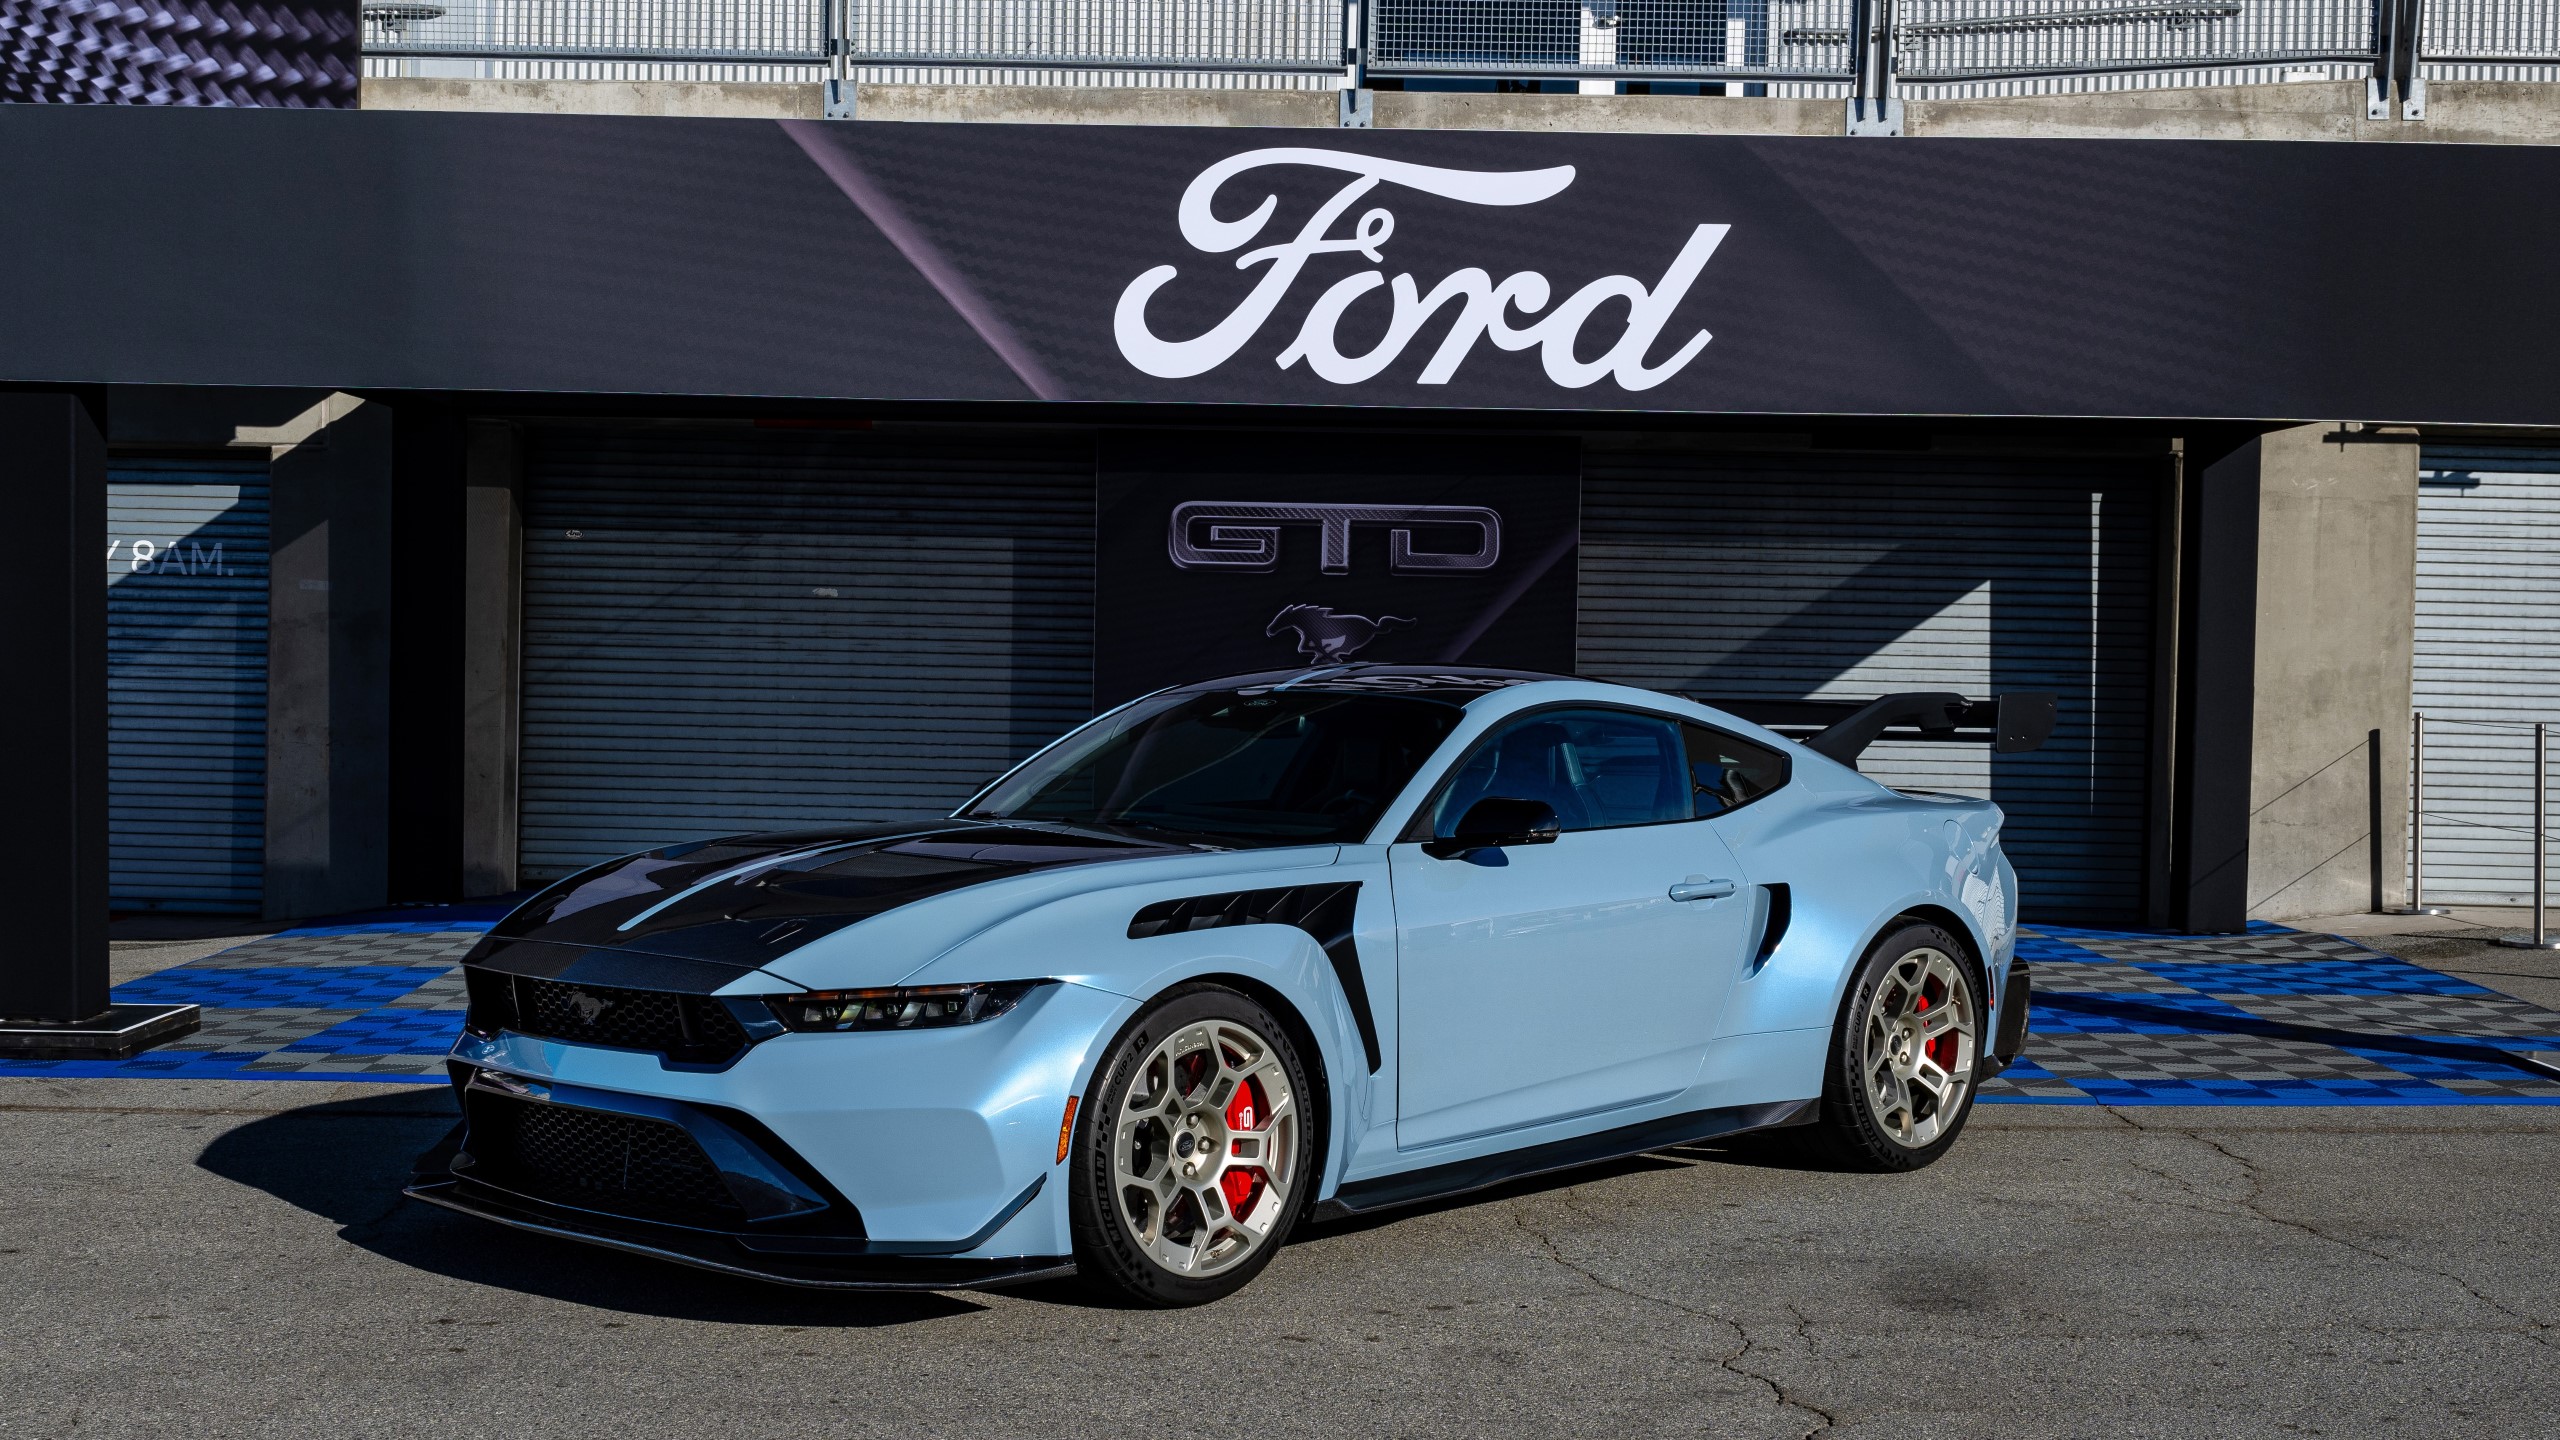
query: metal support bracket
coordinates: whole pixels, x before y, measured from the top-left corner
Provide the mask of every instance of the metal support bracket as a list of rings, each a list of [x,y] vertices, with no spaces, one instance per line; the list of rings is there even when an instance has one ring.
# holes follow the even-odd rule
[[[1339,109],[1339,128],[1367,129],[1373,127],[1373,90],[1366,88],[1346,88],[1337,92],[1340,98]]]
[[[1898,97],[1880,99],[1871,97],[1853,97],[1846,102],[1845,135],[1897,137],[1903,135],[1904,115],[1904,101]]]
[[[2368,83],[2367,120],[2380,122],[2393,119],[2392,98],[2398,97],[2397,119],[2421,122],[2425,117],[2425,84],[2420,69],[2423,0],[2378,0],[2374,10],[2374,74]]]
[[[824,81],[823,117],[830,120],[852,120],[856,118],[855,111],[856,83],[849,79],[830,78]]]
[[[1895,0],[1852,0],[1847,34],[1852,81],[1846,105],[1844,135],[1899,137],[1904,133],[1904,105],[1896,93]]]

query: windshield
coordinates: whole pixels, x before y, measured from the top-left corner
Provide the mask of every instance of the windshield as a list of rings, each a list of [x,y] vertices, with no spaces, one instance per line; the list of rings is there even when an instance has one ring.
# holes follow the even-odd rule
[[[969,818],[1049,821],[1151,831],[1226,844],[1257,845],[1360,841],[1462,716],[1459,706],[1411,697],[1280,692],[1199,692],[1165,697],[1096,723],[1001,781],[965,814]]]

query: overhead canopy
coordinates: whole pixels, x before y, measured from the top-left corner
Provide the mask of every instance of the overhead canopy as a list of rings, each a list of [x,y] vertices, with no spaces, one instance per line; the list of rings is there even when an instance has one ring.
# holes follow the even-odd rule
[[[2543,282],[2560,217],[2560,153],[2546,147],[2166,141],[1904,140],[916,124],[0,105],[0,380],[905,400],[1203,403],[1813,415],[1983,414],[2560,424],[2560,290]]]

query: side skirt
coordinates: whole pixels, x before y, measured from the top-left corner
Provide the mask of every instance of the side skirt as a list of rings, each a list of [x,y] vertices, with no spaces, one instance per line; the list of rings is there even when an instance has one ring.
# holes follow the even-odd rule
[[[1347,1184],[1313,1210],[1315,1220],[1339,1219],[1471,1192],[1522,1178],[1643,1154],[1655,1150],[1748,1131],[1812,1124],[1819,1118],[1820,1099],[1810,1099],[1694,1111],[1593,1134]]]

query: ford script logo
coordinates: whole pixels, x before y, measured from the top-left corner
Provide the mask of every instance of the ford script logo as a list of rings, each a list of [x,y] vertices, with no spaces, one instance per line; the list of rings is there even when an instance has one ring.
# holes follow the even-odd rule
[[[1526,206],[1552,198],[1574,182],[1574,166],[1518,171],[1466,171],[1309,147],[1274,147],[1245,152],[1208,167],[1190,183],[1178,205],[1183,240],[1202,254],[1227,255],[1264,236],[1280,202],[1271,193],[1237,219],[1218,219],[1213,202],[1229,180],[1270,166],[1309,166],[1352,177],[1305,219],[1294,235],[1243,252],[1234,262],[1238,269],[1263,268],[1257,283],[1237,308],[1205,333],[1185,340],[1156,335],[1146,318],[1149,300],[1180,276],[1176,265],[1157,265],[1135,278],[1120,295],[1114,318],[1115,338],[1123,358],[1147,375],[1174,380],[1202,375],[1229,361],[1262,329],[1315,255],[1356,253],[1376,265],[1339,280],[1315,299],[1296,335],[1274,358],[1283,370],[1303,362],[1320,378],[1340,386],[1361,383],[1380,375],[1438,318],[1446,324],[1416,383],[1446,384],[1482,340],[1506,351],[1537,350],[1547,377],[1562,388],[1582,389],[1606,377],[1630,392],[1655,388],[1691,363],[1712,337],[1698,329],[1658,361],[1649,360],[1667,323],[1731,228],[1723,224],[1698,224],[1661,278],[1650,285],[1625,274],[1594,278],[1550,308],[1556,287],[1540,272],[1521,270],[1497,281],[1485,268],[1463,267],[1425,289],[1412,273],[1387,274],[1384,249],[1396,230],[1396,214],[1383,204],[1363,210],[1346,235],[1331,232],[1356,203],[1388,184],[1488,208]],[[1337,346],[1336,329],[1351,307],[1381,289],[1390,314],[1383,338],[1363,354],[1345,355]],[[1583,331],[1611,301],[1625,304],[1623,327],[1593,359],[1579,359],[1607,336],[1582,344]]]

